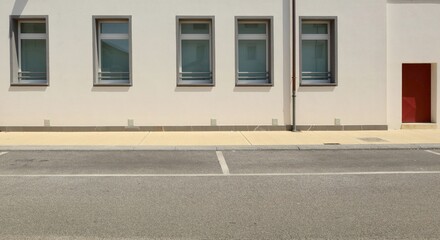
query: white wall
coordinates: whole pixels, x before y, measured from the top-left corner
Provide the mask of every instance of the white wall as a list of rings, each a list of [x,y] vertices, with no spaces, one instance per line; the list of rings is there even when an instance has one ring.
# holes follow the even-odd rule
[[[290,12],[289,0],[132,0],[128,1],[114,0],[79,0],[71,1],[49,0],[16,0],[27,4],[23,8],[19,4],[14,6],[14,0],[1,0],[0,5],[0,117],[0,126],[42,126],[44,119],[49,119],[54,126],[127,126],[127,119],[134,119],[137,126],[166,126],[209,125],[211,117],[217,119],[219,125],[271,125],[273,119],[278,119],[280,124],[290,124],[291,119],[290,104]],[[50,87],[10,87],[9,29],[9,15],[49,15],[49,41]],[[132,15],[133,87],[93,87],[93,68],[92,15]],[[176,87],[176,16],[215,16],[216,87]],[[235,87],[235,16],[272,16],[274,20],[274,87]]]
[[[440,119],[440,104],[439,100],[440,86],[437,81],[440,79],[440,71],[438,71],[438,65],[440,62],[440,33],[439,29],[440,17],[440,1],[431,0],[413,1],[406,0],[392,1],[390,0],[387,8],[388,16],[388,95],[389,123],[390,127],[396,129],[401,127],[402,119],[402,63],[431,63],[433,68],[432,103],[432,117],[434,123]]]
[[[337,16],[338,58],[338,87],[299,87],[297,97],[297,119],[298,125],[334,125],[336,118],[341,119],[341,125],[387,125],[386,58],[386,0],[298,0],[297,7],[297,16]],[[301,74],[298,70],[297,77]]]

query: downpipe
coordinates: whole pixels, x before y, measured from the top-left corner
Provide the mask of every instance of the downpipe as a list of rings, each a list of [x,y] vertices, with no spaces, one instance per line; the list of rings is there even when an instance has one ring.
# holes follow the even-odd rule
[[[297,132],[296,115],[296,92],[297,88],[296,75],[296,27],[296,0],[292,0],[291,5],[292,3],[292,82],[292,132]]]

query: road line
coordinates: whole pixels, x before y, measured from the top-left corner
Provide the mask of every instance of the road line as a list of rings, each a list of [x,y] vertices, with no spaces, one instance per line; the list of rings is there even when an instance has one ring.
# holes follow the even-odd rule
[[[227,164],[223,154],[221,151],[216,151],[217,157],[223,173],[225,175],[230,175],[230,172]]]
[[[0,156],[7,154],[9,152],[0,152]]]
[[[440,153],[434,151],[428,150],[426,150],[426,152],[437,155],[440,155]]]
[[[440,171],[413,171],[399,172],[345,172],[323,173],[272,173],[238,174],[228,174],[230,175],[222,174],[60,174],[22,175],[0,175],[0,178],[17,177],[29,178],[48,177],[68,177],[75,178],[92,177],[96,178],[105,177],[271,177],[296,176],[300,177],[317,176],[346,176],[377,175],[431,175],[440,174]]]

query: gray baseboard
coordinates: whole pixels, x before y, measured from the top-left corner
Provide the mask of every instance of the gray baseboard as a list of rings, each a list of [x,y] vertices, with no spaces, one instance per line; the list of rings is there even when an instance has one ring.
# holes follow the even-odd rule
[[[0,127],[0,132],[108,132],[112,131],[117,132],[130,132],[147,131],[160,132],[175,131],[179,132],[186,131],[292,131],[292,125],[274,126],[269,125],[267,126],[259,126],[249,125],[247,126],[143,126],[135,127],[113,126],[86,126],[88,127],[71,126],[67,127],[55,126],[46,127],[42,126],[9,126]],[[357,131],[380,130],[388,130],[388,125],[353,125],[337,126],[315,125],[301,125],[296,127],[298,131]]]
[[[302,131],[370,131],[375,130],[384,131],[388,130],[388,126],[386,125],[338,125],[340,126],[332,125],[299,125],[301,126],[297,126],[297,130]]]
[[[142,131],[165,132],[169,132],[174,131],[178,132],[189,131],[288,131],[293,128],[290,126],[254,126],[251,125],[247,126],[137,126],[133,127],[113,126],[91,126],[81,127],[71,126],[67,127],[53,126],[48,127],[40,126],[19,127],[15,126],[7,127],[0,127],[0,132],[112,132],[110,131],[119,132],[135,132]]]

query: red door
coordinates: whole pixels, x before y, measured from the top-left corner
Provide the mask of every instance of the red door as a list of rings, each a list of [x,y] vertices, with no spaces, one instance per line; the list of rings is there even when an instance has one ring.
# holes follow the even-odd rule
[[[402,123],[415,123],[424,122],[426,123],[431,122],[431,64],[403,64],[403,89],[402,116],[403,116]]]

